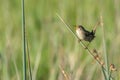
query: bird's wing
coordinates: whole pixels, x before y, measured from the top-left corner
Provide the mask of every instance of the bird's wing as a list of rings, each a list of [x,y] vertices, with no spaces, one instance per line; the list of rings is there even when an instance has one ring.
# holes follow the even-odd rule
[[[85,31],[85,36],[89,36],[91,33],[89,31]]]

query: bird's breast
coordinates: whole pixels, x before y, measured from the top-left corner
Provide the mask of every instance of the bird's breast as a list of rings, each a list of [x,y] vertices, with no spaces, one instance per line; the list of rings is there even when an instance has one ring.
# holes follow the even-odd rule
[[[83,32],[79,29],[78,30],[77,28],[76,33],[79,39],[83,40],[85,36]]]

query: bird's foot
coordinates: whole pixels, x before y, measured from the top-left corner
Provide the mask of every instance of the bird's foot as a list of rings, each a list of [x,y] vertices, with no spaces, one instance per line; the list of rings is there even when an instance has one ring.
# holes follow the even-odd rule
[[[78,43],[80,43],[80,41],[82,40],[78,39]]]

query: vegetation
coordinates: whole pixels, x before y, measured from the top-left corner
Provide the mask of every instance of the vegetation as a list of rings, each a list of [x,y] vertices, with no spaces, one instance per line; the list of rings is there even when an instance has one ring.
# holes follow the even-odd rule
[[[78,42],[78,39],[74,37],[71,33],[65,26],[55,13],[58,13],[67,24],[71,25],[71,29],[75,32],[74,25],[82,24],[87,30],[92,30],[94,26],[99,19],[100,16],[102,16],[104,25],[103,26],[105,34],[103,34],[103,30],[101,26],[98,26],[95,39],[91,43],[89,46],[90,50],[96,49],[99,55],[106,65],[106,59],[104,49],[106,48],[106,52],[108,59],[108,66],[111,70],[111,64],[114,64],[118,71],[111,73],[113,80],[120,80],[119,64],[120,42],[119,22],[120,20],[120,0],[76,0],[72,1],[68,0],[32,0],[25,0],[25,4],[26,32],[26,37],[28,42],[32,72],[32,76],[33,80],[67,80],[69,76],[69,78],[76,80],[105,80],[101,69],[99,65]],[[23,46],[22,45],[22,24],[21,0],[1,0],[0,3],[0,59],[0,80],[23,80],[23,64],[22,57],[23,59],[22,50]],[[29,70],[27,64],[27,77],[29,80]],[[103,44],[103,35],[104,37],[105,45],[105,48]],[[88,42],[83,42],[86,44]],[[27,62],[28,64],[28,59]]]

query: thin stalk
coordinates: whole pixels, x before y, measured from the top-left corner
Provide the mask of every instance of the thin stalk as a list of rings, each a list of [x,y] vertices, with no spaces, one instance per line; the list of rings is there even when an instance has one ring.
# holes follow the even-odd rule
[[[69,77],[62,67],[63,66],[59,66],[60,69],[65,79],[65,80],[69,80]]]
[[[30,61],[30,55],[29,51],[28,40],[27,41],[27,52],[28,56],[27,54],[28,58],[28,64],[29,70],[30,80],[32,80],[32,73]]]
[[[102,70],[105,80],[107,80],[106,72],[104,71],[104,69],[102,69]],[[102,67],[103,68],[103,67]]]
[[[111,80],[111,76],[112,72],[110,69],[109,78],[108,80]]]
[[[109,76],[109,69],[108,60],[108,56],[106,48],[105,39],[105,33],[103,25],[103,20],[102,16],[100,16],[101,22],[102,32],[103,30],[102,34],[103,32],[102,36],[103,34],[103,48],[105,61],[106,64],[105,65],[107,71],[106,72],[107,80],[108,80]]]
[[[24,4],[24,0],[22,0],[22,35],[23,49],[23,80],[26,80],[27,78],[27,77],[26,74],[27,76],[26,71],[26,43],[25,30],[25,17]]]

